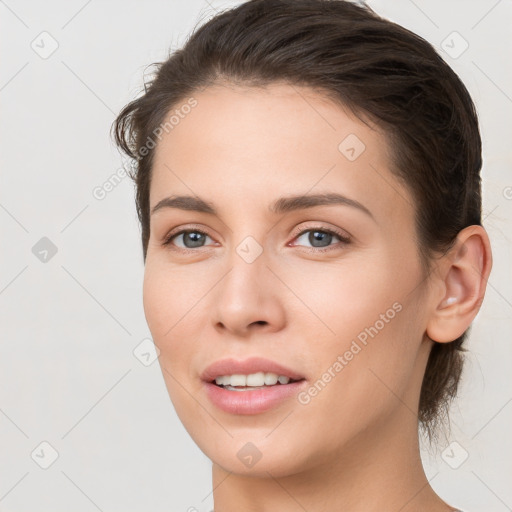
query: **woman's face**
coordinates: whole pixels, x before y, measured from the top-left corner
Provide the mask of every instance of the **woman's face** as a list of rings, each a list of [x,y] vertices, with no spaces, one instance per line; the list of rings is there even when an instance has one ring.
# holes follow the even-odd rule
[[[150,193],[150,209],[161,203],[151,217],[151,229],[145,269],[143,301],[147,322],[160,353],[159,359],[169,395],[183,424],[198,446],[213,462],[230,472],[280,476],[307,468],[347,460],[351,452],[371,458],[371,443],[410,425],[416,434],[418,396],[430,346],[424,337],[427,319],[425,286],[415,236],[413,201],[410,194],[390,172],[389,152],[383,135],[309,89],[275,84],[264,89],[214,86],[194,95],[195,107],[178,109],[183,114],[162,137],[156,149]],[[240,391],[224,389],[201,379],[208,365],[227,358],[242,361],[254,357],[264,358],[282,365],[304,379],[296,384],[278,384],[260,390]],[[171,196],[188,196],[208,203],[212,210],[190,209],[190,202],[160,203]],[[319,204],[317,195],[338,193],[345,201]]]

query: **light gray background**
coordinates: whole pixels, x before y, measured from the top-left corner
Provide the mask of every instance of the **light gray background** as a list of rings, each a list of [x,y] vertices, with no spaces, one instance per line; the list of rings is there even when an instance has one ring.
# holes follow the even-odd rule
[[[0,363],[0,511],[165,511],[207,510],[212,505],[210,463],[186,433],[172,408],[157,361],[149,366],[143,341],[150,337],[142,309],[143,262],[131,179],[125,178],[100,201],[93,195],[124,163],[108,137],[110,126],[119,109],[141,92],[144,71],[149,63],[164,59],[168,48],[180,46],[196,23],[237,2],[82,0],[48,2],[0,0],[2,58],[0,67],[1,143],[0,224],[1,228],[0,295],[1,352]],[[421,453],[431,485],[446,501],[468,512],[501,512],[512,510],[512,464],[510,434],[512,414],[511,364],[512,290],[511,270],[512,150],[511,1],[369,0],[374,10],[419,34],[434,44],[467,85],[479,111],[484,148],[484,223],[493,244],[494,264],[483,306],[476,320],[468,344],[470,353],[460,395],[452,414],[452,432],[436,453]],[[465,43],[452,32],[456,31],[470,44],[457,59],[443,52],[443,40],[457,53]],[[57,247],[56,255],[45,255],[38,243],[45,236]],[[51,56],[46,55],[55,40],[59,46]],[[53,449],[59,456],[52,464]]]

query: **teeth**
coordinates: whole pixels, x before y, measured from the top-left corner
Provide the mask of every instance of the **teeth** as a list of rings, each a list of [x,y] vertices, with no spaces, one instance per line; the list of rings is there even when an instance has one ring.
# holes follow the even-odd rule
[[[265,385],[269,386],[274,385],[278,382],[281,384],[288,384],[291,380],[288,376],[283,376],[270,372],[258,372],[253,374],[245,375],[239,374],[220,376],[215,379],[216,384],[224,386],[239,387],[260,387]]]
[[[277,384],[279,378],[277,374],[271,373],[267,373],[266,372],[264,381],[265,385],[273,385]]]

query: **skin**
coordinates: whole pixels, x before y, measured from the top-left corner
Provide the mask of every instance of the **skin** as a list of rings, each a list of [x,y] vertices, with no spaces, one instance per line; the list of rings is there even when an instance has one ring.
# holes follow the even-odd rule
[[[455,249],[437,261],[429,277],[422,270],[415,235],[413,198],[390,172],[390,155],[385,135],[310,89],[276,83],[263,89],[224,85],[211,86],[195,95],[197,106],[160,140],[156,149],[150,193],[150,208],[170,195],[196,195],[216,205],[218,215],[164,207],[153,214],[144,277],[143,297],[146,320],[160,352],[159,360],[170,398],[182,423],[202,451],[212,460],[213,493],[216,512],[249,511],[356,511],[445,512],[453,509],[432,490],[423,470],[419,451],[417,414],[420,388],[432,342],[449,342],[464,332],[479,311],[491,265],[490,243],[484,229],[474,225],[460,232]],[[294,398],[267,412],[254,415],[229,414],[216,408],[207,398],[199,375],[211,362],[230,356],[239,359],[257,355],[278,361],[304,375],[310,386],[320,378],[366,327],[372,326],[397,302],[402,308],[308,404],[302,404]],[[274,215],[267,208],[278,197],[336,191],[365,205],[374,218],[348,205],[321,206]],[[354,134],[367,146],[357,159],[351,162],[337,148],[347,135]],[[238,255],[236,248],[248,235],[255,239],[263,251],[251,264]],[[166,236],[181,229],[204,229],[208,234],[196,248],[181,234],[163,246]],[[345,244],[336,236],[315,244],[311,230],[299,235],[295,230],[337,229],[352,239]],[[263,455],[250,469],[236,455],[250,440]]]

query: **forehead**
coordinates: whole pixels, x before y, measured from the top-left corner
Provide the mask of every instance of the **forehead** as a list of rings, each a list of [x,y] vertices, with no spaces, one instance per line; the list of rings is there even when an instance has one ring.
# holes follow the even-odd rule
[[[164,133],[155,150],[150,197],[151,207],[168,194],[196,194],[202,197],[215,197],[221,203],[229,204],[242,196],[247,204],[269,203],[269,198],[280,196],[281,192],[303,194],[309,191],[337,191],[362,202],[372,204],[378,215],[388,215],[402,207],[405,214],[412,202],[407,192],[390,172],[391,159],[386,136],[374,124],[366,124],[346,109],[309,88],[285,84],[273,84],[262,88],[244,87],[229,85],[215,85],[192,95],[196,102],[193,108],[186,108],[170,131]],[[172,107],[171,113],[186,103],[187,99]]]

